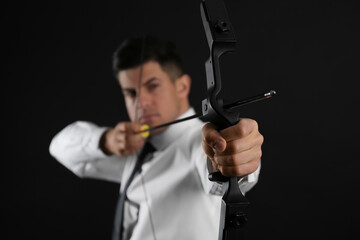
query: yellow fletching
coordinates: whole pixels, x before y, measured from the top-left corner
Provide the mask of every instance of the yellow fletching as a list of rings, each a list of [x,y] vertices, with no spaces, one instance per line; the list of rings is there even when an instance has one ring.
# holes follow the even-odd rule
[[[140,133],[143,138],[145,138],[149,137],[150,134],[149,131],[144,131],[145,130],[149,129],[149,125],[145,124],[144,123],[141,127],[141,131],[143,131],[145,132],[142,132]]]

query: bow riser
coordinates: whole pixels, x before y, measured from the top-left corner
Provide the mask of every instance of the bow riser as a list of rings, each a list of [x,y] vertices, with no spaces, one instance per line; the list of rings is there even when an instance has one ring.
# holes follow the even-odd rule
[[[239,114],[235,112],[230,112],[223,108],[223,100],[219,97],[222,87],[221,82],[220,61],[220,57],[225,54],[235,51],[236,41],[235,35],[224,5],[221,1],[203,1],[200,8],[202,20],[204,27],[210,52],[210,56],[205,64],[207,84],[207,98],[202,101],[202,113],[203,115],[202,120],[212,122],[220,130],[224,129],[237,123],[239,119]]]

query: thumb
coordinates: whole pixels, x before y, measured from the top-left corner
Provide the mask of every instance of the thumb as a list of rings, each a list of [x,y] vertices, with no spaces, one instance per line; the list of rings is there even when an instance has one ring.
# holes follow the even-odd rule
[[[206,144],[213,149],[215,153],[223,152],[226,148],[226,141],[216,129],[214,125],[211,123],[207,123],[203,128],[202,130],[204,143]]]

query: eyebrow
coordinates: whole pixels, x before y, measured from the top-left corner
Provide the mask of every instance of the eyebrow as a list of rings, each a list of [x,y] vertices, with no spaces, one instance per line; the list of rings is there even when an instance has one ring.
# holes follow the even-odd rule
[[[158,80],[160,79],[156,77],[153,77],[149,79],[142,85],[148,85],[152,83],[153,81]]]
[[[156,77],[153,77],[149,79],[145,81],[146,82],[142,84],[144,85],[148,85],[152,83],[153,81],[158,80],[160,79]],[[126,91],[128,92],[135,91],[135,88],[123,88],[124,93]]]

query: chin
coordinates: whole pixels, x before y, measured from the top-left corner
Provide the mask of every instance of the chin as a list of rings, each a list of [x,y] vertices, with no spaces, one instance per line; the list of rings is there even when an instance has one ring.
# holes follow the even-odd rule
[[[152,119],[150,120],[149,120],[141,124],[146,124],[150,126],[150,127],[154,127],[164,124],[165,122],[159,120],[161,119]]]

